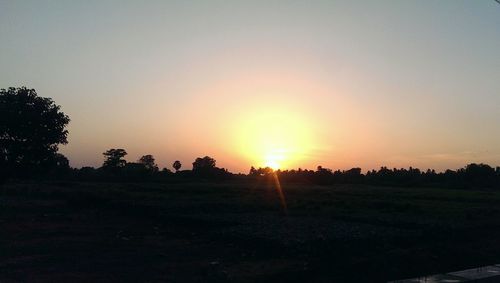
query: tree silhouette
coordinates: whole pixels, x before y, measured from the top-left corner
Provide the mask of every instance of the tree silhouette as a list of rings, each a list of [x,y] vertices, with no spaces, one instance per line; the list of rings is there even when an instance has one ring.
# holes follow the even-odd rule
[[[468,165],[463,169],[464,178],[467,182],[482,185],[490,183],[494,180],[496,176],[495,169],[486,164],[477,164],[473,163]]]
[[[122,158],[127,155],[127,152],[123,149],[110,149],[103,153],[104,157],[105,155],[105,160],[103,164],[103,168],[108,169],[116,169],[124,167],[126,165],[126,161]]]
[[[249,176],[265,176],[270,175],[274,173],[274,171],[272,168],[268,167],[263,167],[265,168],[260,167],[257,169],[253,166],[252,165],[249,172]]]
[[[193,172],[205,172],[210,171],[210,170],[215,168],[216,164],[216,160],[208,156],[206,156],[202,158],[196,158],[195,162],[193,164]]]
[[[12,87],[8,89],[0,89],[0,162],[3,168],[11,174],[29,176],[35,173],[43,171],[50,167],[56,158],[55,155],[57,153],[59,144],[67,144],[67,139],[68,131],[65,129],[70,120],[69,117],[60,111],[60,106],[55,104],[53,100],[48,98],[39,97],[34,89],[27,89],[26,87],[16,88]]]
[[[256,168],[253,166],[252,165],[249,171],[249,175],[251,176],[254,176],[258,174]]]
[[[182,166],[181,162],[178,160],[177,160],[173,163],[172,167],[173,165],[173,167],[176,171],[177,172],[179,171]]]
[[[142,164],[149,172],[156,172],[158,171],[158,167],[155,163],[155,158],[151,155],[143,155],[138,161],[138,163]]]

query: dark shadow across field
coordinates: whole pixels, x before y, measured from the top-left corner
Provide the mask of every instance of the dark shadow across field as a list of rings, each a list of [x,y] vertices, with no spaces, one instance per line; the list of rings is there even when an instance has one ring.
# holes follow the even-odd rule
[[[53,282],[57,281],[88,282],[104,281],[153,282],[281,282],[378,282],[457,270],[500,262],[500,192],[488,190],[458,190],[434,188],[407,188],[373,187],[358,185],[318,186],[298,184],[283,184],[289,213],[284,214],[278,195],[271,184],[253,183],[200,183],[185,184],[79,183],[9,184],[2,188],[0,202],[0,281]]]

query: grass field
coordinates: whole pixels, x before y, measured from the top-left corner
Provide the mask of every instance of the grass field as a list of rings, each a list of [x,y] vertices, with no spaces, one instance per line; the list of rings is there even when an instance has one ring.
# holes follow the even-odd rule
[[[0,282],[101,282],[106,281],[149,282],[378,282],[456,270],[500,262],[500,192],[484,190],[457,190],[434,188],[400,188],[353,185],[321,186],[298,184],[282,184],[287,206],[286,212],[272,183],[199,183],[186,184],[124,183],[81,183],[7,184],[0,191]]]

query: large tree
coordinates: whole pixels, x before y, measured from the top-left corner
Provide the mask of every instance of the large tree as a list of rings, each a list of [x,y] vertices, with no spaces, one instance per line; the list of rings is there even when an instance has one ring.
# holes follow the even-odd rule
[[[39,97],[34,89],[29,89],[25,87],[17,88],[12,88],[0,90],[0,162],[3,168],[3,174],[14,174],[20,176],[30,176],[35,173],[39,173],[53,165],[54,160],[58,159],[56,155],[59,144],[67,144],[67,138],[68,132],[65,128],[71,119],[60,110],[60,106],[55,104],[53,100],[49,98]]]

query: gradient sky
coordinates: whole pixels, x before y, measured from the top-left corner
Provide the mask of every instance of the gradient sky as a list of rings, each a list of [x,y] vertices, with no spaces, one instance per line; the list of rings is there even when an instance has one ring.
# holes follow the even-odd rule
[[[195,157],[209,155],[217,159],[217,165],[235,172],[247,172],[251,165],[262,166],[268,148],[283,146],[281,167],[315,168],[319,166],[344,169],[359,166],[364,170],[381,167],[459,168],[470,162],[482,162],[500,166],[500,5],[493,0],[387,1],[93,1],[32,1],[0,0],[0,88],[24,86],[35,88],[40,96],[52,97],[71,118],[69,144],[60,148],[74,166],[101,166],[103,159],[102,152],[110,148],[125,148],[129,153],[127,159],[132,162],[144,154],[154,154],[160,166],[169,166],[178,158],[188,170]]]

